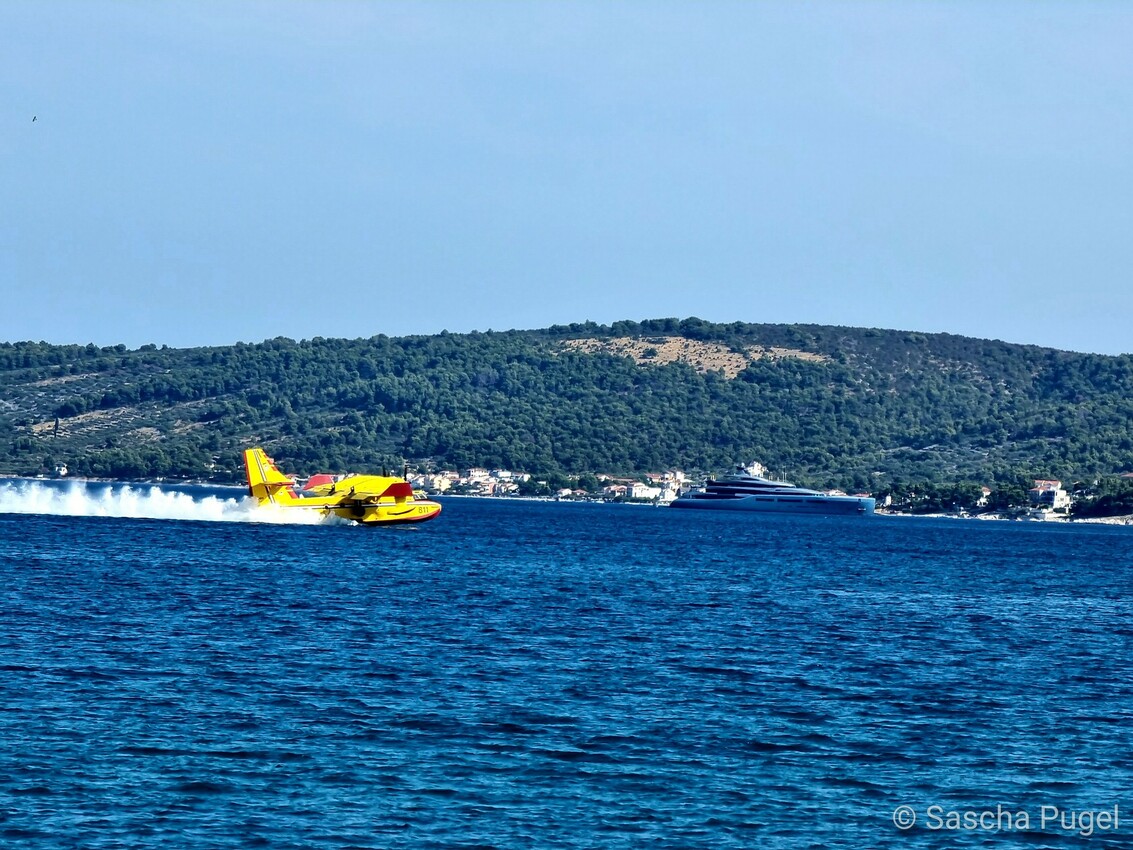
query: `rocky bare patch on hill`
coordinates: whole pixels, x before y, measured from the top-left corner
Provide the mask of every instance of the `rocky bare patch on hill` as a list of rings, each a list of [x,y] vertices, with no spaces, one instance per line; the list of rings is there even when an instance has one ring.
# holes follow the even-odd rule
[[[701,373],[713,371],[722,373],[726,379],[733,379],[751,363],[758,360],[778,360],[791,358],[815,362],[829,361],[828,357],[803,350],[768,346],[749,346],[740,350],[721,344],[673,336],[660,337],[621,337],[609,339],[587,338],[566,340],[561,344],[566,350],[593,353],[601,352],[631,358],[639,365],[662,365],[674,362],[686,363]]]

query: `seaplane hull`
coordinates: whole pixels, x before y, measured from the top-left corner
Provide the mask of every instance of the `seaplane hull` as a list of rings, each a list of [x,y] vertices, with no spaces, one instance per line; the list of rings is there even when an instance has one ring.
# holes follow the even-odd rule
[[[338,479],[322,476],[327,480],[299,491],[293,478],[283,474],[260,447],[244,451],[244,460],[250,494],[263,506],[273,506],[291,510],[316,511],[325,516],[335,516],[368,526],[389,525],[424,522],[441,514],[441,504],[416,497],[410,484],[403,478],[368,475],[351,475]]]

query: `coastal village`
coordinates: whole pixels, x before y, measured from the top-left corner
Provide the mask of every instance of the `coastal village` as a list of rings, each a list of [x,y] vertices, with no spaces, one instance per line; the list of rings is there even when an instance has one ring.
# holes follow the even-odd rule
[[[682,496],[701,491],[705,486],[706,475],[688,475],[680,470],[646,473],[634,478],[587,473],[571,479],[561,475],[538,478],[529,473],[498,468],[474,467],[464,470],[414,471],[407,469],[406,479],[421,496],[465,496],[487,498],[522,498],[542,500],[608,502],[666,506]],[[983,519],[1016,519],[1052,521],[1087,518],[1074,515],[1076,504],[1080,507],[1097,500],[1096,481],[1090,486],[1079,482],[1069,488],[1062,480],[1036,478],[1021,501],[1005,504],[996,501],[993,489],[983,485],[970,501],[943,506],[927,492],[908,490],[897,496],[890,492],[877,495],[876,513],[894,515],[931,515]],[[1133,514],[1121,510],[1116,515],[1091,517],[1092,521],[1133,525]],[[754,463],[742,469],[750,474],[764,476],[770,475],[761,464]],[[875,494],[824,490],[830,496],[870,497]],[[52,478],[68,478],[68,467],[61,463],[54,467]],[[1117,480],[1133,484],[1133,471],[1116,475]],[[575,486],[555,486],[567,481]]]
[[[477,467],[462,471],[446,470],[429,473],[410,473],[408,479],[415,490],[430,495],[461,495],[483,497],[523,497],[561,500],[623,502],[666,506],[679,497],[700,489],[705,480],[687,476],[683,471],[675,470],[646,474],[634,479],[614,477],[602,474],[579,477],[578,481],[593,479],[591,487],[552,487],[547,480],[536,479],[530,473]],[[1026,493],[1026,503],[1006,507],[993,505],[993,490],[985,485],[980,488],[980,493],[971,506],[956,506],[948,510],[918,509],[918,501],[927,502],[926,494],[909,493],[901,500],[888,493],[877,500],[877,512],[883,514],[929,514],[990,519],[1069,520],[1075,503],[1095,498],[1088,489],[1068,489],[1063,481],[1055,479],[1033,479],[1033,485]],[[870,496],[865,493],[848,494],[832,489],[830,495]],[[1133,517],[1114,517],[1110,521],[1123,521],[1133,525]],[[1120,474],[1119,479],[1133,482],[1133,472]],[[753,468],[760,474],[767,472],[759,465],[754,463]]]
[[[427,474],[411,474],[408,479],[415,490],[434,495],[462,495],[492,497],[542,496],[546,498],[613,501],[628,501],[666,505],[677,498],[686,484],[684,472],[672,471],[644,475],[645,480],[616,478],[605,475],[592,476],[600,486],[598,490],[566,487],[552,488],[548,481],[536,481],[530,474],[501,469],[470,468],[463,473],[448,470]]]

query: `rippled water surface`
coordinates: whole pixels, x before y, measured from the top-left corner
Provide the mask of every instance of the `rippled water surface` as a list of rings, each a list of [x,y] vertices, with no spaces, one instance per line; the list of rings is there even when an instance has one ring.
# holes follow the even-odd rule
[[[496,847],[500,848],[1081,846],[1080,830],[1039,823],[1040,808],[1119,811],[1120,824],[1093,831],[1091,846],[1133,847],[1133,532],[1124,528],[869,518],[760,517],[644,508],[449,499],[440,520],[418,528],[372,529],[115,518],[0,515],[0,846],[37,848],[200,847]],[[1030,813],[1029,829],[937,829],[926,813],[935,804],[944,812],[1004,808]],[[893,826],[896,806],[909,804],[919,821],[907,832]]]

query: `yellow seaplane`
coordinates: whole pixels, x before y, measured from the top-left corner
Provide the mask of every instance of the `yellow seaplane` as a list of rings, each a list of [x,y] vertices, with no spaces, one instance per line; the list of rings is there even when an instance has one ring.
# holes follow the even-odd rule
[[[280,472],[273,460],[259,447],[244,450],[244,460],[250,493],[263,506],[271,505],[291,509],[321,512],[325,516],[335,515],[368,526],[387,525],[420,522],[435,518],[441,511],[441,505],[436,502],[416,497],[410,484],[403,478],[372,475],[350,475],[336,479],[329,475],[317,475],[308,480],[304,488],[299,490],[295,479]]]

